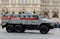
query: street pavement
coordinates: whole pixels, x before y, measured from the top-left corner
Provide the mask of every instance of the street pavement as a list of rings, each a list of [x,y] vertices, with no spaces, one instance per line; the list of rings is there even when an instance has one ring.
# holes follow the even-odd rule
[[[6,32],[5,27],[3,30],[0,26],[0,39],[60,39],[60,29],[56,29],[50,30],[48,34],[42,34],[38,31],[40,30],[26,30],[25,33],[10,33]]]

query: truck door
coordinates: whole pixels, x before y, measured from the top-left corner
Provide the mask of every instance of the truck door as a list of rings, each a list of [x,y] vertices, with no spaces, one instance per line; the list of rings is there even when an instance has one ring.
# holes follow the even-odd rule
[[[33,24],[31,22],[32,15],[29,15],[27,16],[28,20],[27,20],[29,25]]]
[[[21,15],[21,18],[20,19],[22,24],[27,24],[28,23],[27,20],[27,15],[23,15],[25,14]]]
[[[10,17],[10,23],[17,23],[16,19],[17,17],[17,15],[16,14],[12,14]]]
[[[22,16],[19,14],[15,14],[13,18],[13,20],[12,18],[10,22],[13,23],[20,24],[21,22],[20,17]]]
[[[32,25],[38,25],[39,23],[38,15],[32,15],[31,21]]]

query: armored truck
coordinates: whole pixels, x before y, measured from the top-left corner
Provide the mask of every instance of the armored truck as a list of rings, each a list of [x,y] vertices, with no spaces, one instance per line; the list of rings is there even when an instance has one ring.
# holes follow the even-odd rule
[[[2,28],[6,28],[6,31],[9,32],[13,32],[22,33],[26,30],[39,30],[41,34],[46,34],[51,30],[49,29],[54,29],[54,22],[47,18],[43,17],[43,16],[38,14],[26,13],[15,14],[11,14],[7,13],[9,14],[5,13],[7,14],[3,13],[2,14]]]

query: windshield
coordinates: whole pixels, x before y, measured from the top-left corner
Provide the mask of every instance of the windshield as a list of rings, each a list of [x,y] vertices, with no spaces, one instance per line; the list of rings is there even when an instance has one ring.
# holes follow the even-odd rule
[[[41,15],[42,18],[48,18],[50,17],[46,16]]]

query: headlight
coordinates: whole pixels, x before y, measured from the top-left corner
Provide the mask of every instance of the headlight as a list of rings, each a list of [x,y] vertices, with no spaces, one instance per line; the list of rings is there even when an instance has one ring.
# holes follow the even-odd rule
[[[2,25],[5,25],[7,23],[2,23]]]
[[[51,23],[51,26],[54,26],[54,23]]]

